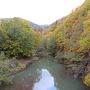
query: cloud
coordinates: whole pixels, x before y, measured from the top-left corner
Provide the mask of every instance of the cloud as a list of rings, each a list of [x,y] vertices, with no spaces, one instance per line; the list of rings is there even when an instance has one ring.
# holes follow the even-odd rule
[[[30,20],[36,23],[41,24],[49,24],[55,21],[55,20],[67,15],[73,10],[71,9],[75,9],[78,6],[82,4],[85,0],[0,0],[0,18],[16,17],[19,17]]]

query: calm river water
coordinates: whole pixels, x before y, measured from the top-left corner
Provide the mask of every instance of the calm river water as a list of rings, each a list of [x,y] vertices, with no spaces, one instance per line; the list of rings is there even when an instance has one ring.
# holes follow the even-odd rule
[[[70,76],[67,76],[64,71],[64,66],[59,64],[57,64],[53,62],[52,61],[49,57],[48,59],[43,59],[34,63],[31,65],[24,71],[16,74],[14,78],[13,83],[12,85],[0,88],[0,90],[90,90],[90,89],[88,89],[84,84],[83,85],[81,81]]]

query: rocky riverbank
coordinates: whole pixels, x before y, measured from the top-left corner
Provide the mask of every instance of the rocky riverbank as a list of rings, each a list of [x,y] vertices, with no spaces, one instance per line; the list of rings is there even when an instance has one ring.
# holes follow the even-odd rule
[[[84,58],[86,59],[82,60],[83,62],[78,61],[74,61],[59,59],[55,58],[55,62],[59,63],[60,64],[64,64],[66,68],[65,70],[66,74],[73,76],[76,80],[76,78],[81,78],[84,83],[88,86],[89,86],[88,83],[88,81],[90,80],[89,76],[87,81],[85,77],[87,77],[90,73],[90,58]]]

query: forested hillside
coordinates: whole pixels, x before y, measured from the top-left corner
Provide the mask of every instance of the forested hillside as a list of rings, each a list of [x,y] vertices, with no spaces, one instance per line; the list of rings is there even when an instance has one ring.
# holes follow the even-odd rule
[[[53,26],[55,27],[52,27],[52,25],[51,26],[49,29],[51,30],[45,33],[46,37],[48,37],[49,38],[47,44],[48,42],[48,50],[52,56],[53,55],[55,57],[57,62],[67,64],[70,69],[71,67],[74,74],[75,78],[76,77],[80,75],[81,76],[88,75],[85,78],[84,82],[88,85],[90,85],[90,73],[89,75],[90,71],[90,0],[86,0],[84,4],[79,7],[74,11],[72,11],[72,13],[63,19],[62,19],[56,22],[58,23],[59,21],[59,24],[57,24],[55,23]]]
[[[40,47],[39,46],[40,40],[39,41],[40,37],[39,32],[35,32],[31,27],[28,21],[21,19],[17,18],[13,18],[11,19],[1,19],[0,22],[0,51],[4,52],[7,56],[13,56],[11,57],[16,56],[29,56],[33,55],[34,51],[35,53],[36,48]]]

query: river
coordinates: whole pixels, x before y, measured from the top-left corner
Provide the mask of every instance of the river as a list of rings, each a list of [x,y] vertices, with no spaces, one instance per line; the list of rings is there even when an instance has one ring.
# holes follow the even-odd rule
[[[72,77],[65,74],[64,70],[64,68],[65,70],[64,65],[58,64],[53,62],[52,59],[53,58],[45,58],[47,59],[42,59],[38,61],[37,61],[31,65],[25,70],[22,72],[18,73],[14,76],[13,83],[12,85],[7,86],[0,88],[0,90],[89,90],[79,79],[75,79]]]

